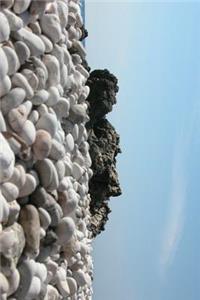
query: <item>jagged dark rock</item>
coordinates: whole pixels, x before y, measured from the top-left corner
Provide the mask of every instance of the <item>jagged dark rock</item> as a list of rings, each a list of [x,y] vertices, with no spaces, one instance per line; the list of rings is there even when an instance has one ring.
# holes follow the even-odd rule
[[[117,78],[107,70],[96,70],[90,73],[90,76],[86,84],[90,87],[90,92],[87,100],[89,104],[88,113],[89,111],[90,120],[87,124],[88,136],[89,136],[88,141],[90,145],[90,154],[92,161],[93,176],[90,181],[89,186],[89,191],[91,198],[90,210],[92,216],[90,229],[94,237],[102,231],[108,219],[108,215],[111,211],[108,205],[108,201],[110,197],[120,196],[121,192],[118,176],[116,168],[116,155],[121,152],[119,145],[119,136],[114,128],[106,118],[106,114],[112,111],[112,107],[116,102],[116,94],[118,91]]]

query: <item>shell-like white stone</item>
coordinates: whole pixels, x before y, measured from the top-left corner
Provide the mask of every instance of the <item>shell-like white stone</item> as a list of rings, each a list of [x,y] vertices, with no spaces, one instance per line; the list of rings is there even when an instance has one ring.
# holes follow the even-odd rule
[[[14,4],[13,9],[16,14],[20,14],[27,10],[28,6],[29,7],[31,0],[15,0]]]
[[[0,97],[2,97],[8,93],[11,87],[11,83],[10,79],[7,75],[1,80],[0,81]]]
[[[66,142],[65,146],[67,151],[70,152],[72,152],[74,149],[74,141],[73,136],[69,133],[66,137]]]
[[[40,105],[46,103],[49,97],[49,93],[45,90],[44,89],[37,91],[31,100],[34,106],[35,105]]]
[[[25,105],[21,105],[17,108],[15,108],[11,110],[10,111],[8,114],[8,118],[9,124],[12,128],[13,130],[17,132],[21,132],[22,130],[27,117]]]
[[[48,90],[49,94],[48,101],[47,99],[46,105],[50,106],[54,106],[58,101],[60,97],[59,91],[58,91],[57,87],[53,86],[51,86]]]
[[[25,93],[24,89],[20,88],[14,88],[5,96],[0,100],[0,105],[2,113],[5,115],[12,109],[17,107],[18,106],[24,101],[26,93]]]
[[[75,161],[72,166],[72,171],[74,178],[78,181],[80,179],[83,174],[84,170],[79,166],[79,163],[78,165]]]
[[[27,173],[26,176],[25,182],[21,189],[19,191],[19,197],[24,197],[30,195],[36,188],[37,184],[36,179],[32,175]]]
[[[58,13],[60,21],[62,28],[65,28],[67,26],[68,20],[68,7],[66,3],[62,1],[57,1],[57,5]]]
[[[34,125],[30,120],[26,120],[20,133],[20,135],[24,141],[25,141],[27,145],[31,145],[35,142],[36,136],[36,130]]]
[[[6,200],[9,202],[16,200],[19,194],[19,190],[17,186],[10,182],[6,182],[4,183],[3,183],[1,187],[1,191]]]
[[[39,83],[38,77],[36,76],[34,72],[28,69],[23,69],[21,73],[25,76],[28,82],[34,91],[36,91],[38,87]]]
[[[4,52],[6,55],[8,63],[8,75],[12,75],[13,74],[19,69],[20,65],[20,63],[17,55],[14,49],[10,47],[6,46],[4,47],[3,48]]]
[[[6,200],[0,191],[0,222],[2,223],[6,223],[8,219],[9,215],[9,206]],[[0,243],[0,249],[2,250],[1,240]],[[1,239],[1,234],[0,237]]]
[[[43,209],[45,208],[39,207],[38,210],[39,213],[41,226],[46,230],[50,225],[51,223],[51,217],[47,211],[48,210]]]
[[[59,84],[60,82],[60,67],[59,62],[55,56],[48,54],[44,56],[43,61],[48,71],[48,85],[51,86],[55,86]]]
[[[6,55],[2,48],[0,46],[0,80],[3,80],[7,74],[8,72],[8,63]]]
[[[38,56],[44,54],[45,50],[45,46],[43,42],[40,37],[30,31],[25,28],[21,28],[21,29],[14,33],[15,38],[26,43],[26,44],[29,48],[32,56]]]
[[[22,28],[23,26],[23,22],[21,18],[20,18],[10,10],[8,9],[6,9],[2,12],[6,15],[10,28],[11,31],[16,31]]]
[[[49,156],[52,159],[57,161],[58,160],[63,158],[65,154],[65,150],[64,146],[54,139],[52,141],[52,145],[51,150]]]
[[[23,88],[26,92],[26,96],[28,99],[32,98],[34,93],[33,94],[33,90],[32,88],[28,82],[25,76],[20,73],[15,73],[12,77],[12,82],[13,86],[18,87],[19,87]]]
[[[52,140],[50,135],[47,131],[43,130],[38,130],[36,133],[36,139],[34,144],[33,145],[33,151],[36,159],[38,160],[42,160],[48,156],[50,152],[52,145]]]
[[[39,175],[40,181],[42,186],[46,188],[47,190],[52,191],[58,188],[58,184],[59,184],[57,172],[55,167],[52,161],[48,159],[43,159],[45,160],[38,161],[35,165],[35,167]]]
[[[14,171],[14,167],[15,159],[14,155],[8,143],[1,133],[0,134],[0,183],[2,183],[8,180],[12,175]]]
[[[77,285],[76,280],[75,279],[71,277],[67,277],[67,281],[70,291],[70,296],[72,296],[76,293],[78,288]]]
[[[56,227],[56,232],[58,236],[59,240],[58,240],[61,245],[65,245],[68,241],[69,242],[73,235],[76,229],[75,224],[72,218],[68,217],[64,217],[58,225],[57,229]]]
[[[55,115],[50,113],[44,113],[38,121],[36,125],[37,130],[38,129],[42,129],[45,130],[50,133],[50,134],[53,138],[57,130],[57,119]]]
[[[0,43],[8,40],[9,39],[10,31],[10,27],[7,19],[5,15],[1,12],[0,13]]]
[[[48,37],[44,35],[40,35],[40,37],[43,42],[45,46],[45,53],[50,53],[53,49],[53,45],[51,41]]]
[[[66,98],[61,97],[59,101],[55,104],[53,108],[57,115],[59,119],[66,118],[67,116],[68,118],[70,105],[68,99]]]
[[[44,14],[42,17],[41,22],[41,26],[43,33],[47,35],[47,37],[49,37],[53,43],[56,43],[61,40],[62,36],[61,27],[60,25],[58,16],[55,14]]]
[[[17,41],[14,45],[15,49],[19,59],[21,65],[25,63],[24,62],[28,60],[30,56],[31,55],[30,50],[26,44],[25,42],[21,41]]]
[[[0,112],[0,132],[5,132],[6,130],[6,125],[5,120],[1,111]],[[1,106],[1,101],[0,104]]]

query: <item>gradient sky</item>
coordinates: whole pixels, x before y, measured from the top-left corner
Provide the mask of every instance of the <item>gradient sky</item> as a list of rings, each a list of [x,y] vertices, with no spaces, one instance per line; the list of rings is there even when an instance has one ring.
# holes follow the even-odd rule
[[[123,194],[120,198],[112,198],[110,204],[112,211],[106,230],[94,241],[94,262],[95,268],[94,291],[94,300],[196,300],[200,299],[200,194],[200,1],[91,1],[87,0],[86,5],[86,24],[89,34],[86,44],[89,64],[93,68],[107,68],[118,77],[120,90],[118,96],[118,102],[109,118],[115,126],[121,137],[121,147],[123,152],[118,158],[118,168]]]

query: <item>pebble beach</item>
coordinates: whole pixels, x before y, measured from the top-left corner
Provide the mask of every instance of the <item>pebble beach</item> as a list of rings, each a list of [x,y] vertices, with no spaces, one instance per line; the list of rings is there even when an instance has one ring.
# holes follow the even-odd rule
[[[90,90],[86,84],[89,74],[82,62],[86,57],[86,51],[81,41],[83,22],[79,0],[0,0],[0,7],[0,300],[58,300],[63,299],[70,300],[87,300],[92,299],[93,264],[92,257],[91,234],[88,228],[90,221],[90,209],[89,181],[93,174],[91,167],[92,162],[89,152],[88,135],[85,124],[89,121],[87,100]]]

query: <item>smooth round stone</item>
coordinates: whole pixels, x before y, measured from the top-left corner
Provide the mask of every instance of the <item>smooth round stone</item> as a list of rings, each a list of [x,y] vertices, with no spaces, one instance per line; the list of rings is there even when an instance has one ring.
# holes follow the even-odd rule
[[[60,222],[58,225],[57,229],[56,227],[56,232],[58,236],[58,241],[60,244],[61,245],[65,245],[72,237],[76,229],[75,224],[72,218],[68,217],[64,217]]]
[[[53,45],[50,39],[48,38],[44,35],[40,35],[40,37],[43,42],[45,46],[45,53],[50,53],[53,49]]]
[[[36,189],[37,183],[37,182],[34,176],[28,173],[27,172],[25,182],[24,184],[19,191],[19,195],[20,199],[21,197],[25,197],[31,194]]]
[[[36,124],[39,119],[39,114],[37,110],[32,110],[32,111],[29,116],[28,119],[34,124]]]
[[[0,97],[2,97],[8,93],[11,88],[11,82],[9,76],[6,75],[1,81],[0,79]]]
[[[70,291],[70,296],[76,295],[74,294],[76,293],[78,288],[77,285],[77,284],[75,279],[71,277],[67,277],[67,281]]]
[[[70,106],[69,101],[65,98],[60,98],[60,99],[53,107],[53,108],[59,119],[65,118],[68,117],[69,113],[69,110]]]
[[[47,208],[46,208],[51,217],[51,227],[57,227],[63,215],[63,214],[62,210],[60,206],[54,199],[55,198],[50,197],[48,200]]]
[[[57,1],[57,5],[58,13],[60,21],[62,28],[65,28],[67,26],[68,20],[68,7],[66,3],[62,1]]]
[[[64,217],[65,216],[67,216],[71,213],[76,209],[78,203],[77,198],[71,199],[73,198],[68,198],[68,193],[67,191],[63,191],[63,192],[59,194],[59,203],[62,208],[63,212]]]
[[[26,110],[25,106],[21,105],[17,108],[15,108],[11,110],[10,111],[8,114],[8,118],[9,124],[15,132],[21,132],[26,121]]]
[[[71,186],[71,182],[69,178],[70,177],[65,176],[60,182],[58,189],[59,192],[64,192],[64,191],[69,189]]]
[[[45,130],[50,133],[50,134],[53,138],[57,130],[57,119],[55,115],[50,113],[44,113],[39,120],[36,125],[37,130],[38,129],[42,129]]]
[[[0,43],[1,43],[8,40],[9,38],[10,33],[10,29],[8,21],[5,15],[1,12],[0,13]]]
[[[60,95],[58,90],[57,87],[53,86],[51,86],[48,90],[49,94],[48,101],[47,99],[46,105],[50,106],[54,106],[59,100],[60,99]]]
[[[20,208],[21,210],[20,206],[16,200],[15,200],[9,203],[9,216],[7,224],[8,226],[12,225],[16,222],[17,222],[19,216]]]
[[[9,206],[6,200],[0,192],[0,222],[2,223],[6,223],[8,221],[9,213]],[[1,247],[1,242],[0,245]]]
[[[29,28],[31,28],[32,32],[37,35],[40,35],[40,39],[41,37],[41,29],[39,23],[37,21],[33,21],[33,24],[32,21],[29,25]]]
[[[46,188],[47,190],[52,191],[58,188],[59,183],[58,178],[57,172],[55,167],[52,161],[48,159],[43,159],[45,160],[39,161],[35,164],[36,171],[38,172],[42,186]]]
[[[9,284],[7,278],[3,275],[5,274],[0,273],[0,295],[2,295],[7,294],[7,293],[9,289]]]
[[[35,269],[33,263],[33,262],[34,261],[26,259],[28,260],[23,260],[21,264],[19,264],[18,268],[20,275],[20,280],[19,287],[13,296],[14,297],[17,299],[27,299],[24,297],[26,297],[32,282],[34,275]]]
[[[14,171],[11,178],[10,177],[9,182],[13,183],[14,184],[19,188],[17,189],[21,189],[21,188],[25,183],[26,179],[26,175],[25,170],[23,166],[19,164],[17,164],[14,169]]]
[[[57,86],[60,82],[60,67],[59,62],[55,56],[49,54],[45,54],[47,55],[44,55],[43,62],[45,65],[48,71],[48,86]]]
[[[23,251],[25,244],[25,238],[22,226],[18,223],[14,223],[12,226],[6,227],[0,235],[0,248],[2,253],[4,253],[5,257],[13,261],[14,264],[17,265],[19,259]]]
[[[2,48],[0,46],[0,60],[1,64],[0,73],[0,80],[3,80],[7,74],[8,72],[8,63],[6,55]]]
[[[49,299],[56,300],[60,300],[60,296],[56,288],[51,285],[48,284],[47,287],[47,293],[44,299],[45,300],[51,300]]]
[[[33,144],[35,142],[36,136],[36,132],[34,124],[32,122],[28,120],[26,120],[24,124],[21,132],[20,133],[21,138],[25,141],[28,146]]]
[[[44,208],[40,207],[38,209],[40,219],[40,223],[41,225],[44,229],[45,230],[50,226],[51,222],[51,217],[49,213]]]
[[[61,64],[60,71],[60,83],[63,88],[66,89],[68,82],[68,70],[67,66],[63,64],[62,66]]]
[[[39,278],[35,276],[34,276],[32,280],[31,284],[27,293],[27,297],[28,299],[32,299],[37,298],[41,290],[41,282]]]
[[[19,59],[21,65],[25,63],[29,58],[31,54],[29,49],[25,42],[19,41],[18,41],[14,44],[15,48],[15,49]]]
[[[62,160],[58,160],[55,164],[55,165],[57,172],[59,180],[60,181],[64,178],[65,174],[65,165],[63,161]]]
[[[75,142],[78,138],[79,134],[79,126],[76,124],[75,124],[72,131],[72,135]]]
[[[12,109],[17,107],[24,101],[26,94],[24,90],[25,89],[19,88],[14,88],[5,96],[0,100],[0,104],[2,113],[5,115]]]
[[[66,279],[64,280],[58,280],[58,281],[56,285],[60,293],[65,300],[67,296],[67,299],[70,294],[70,290],[67,282]]]
[[[84,171],[83,170],[79,165],[79,163],[78,165],[75,161],[72,166],[72,173],[74,177],[77,181],[80,179],[83,174]]]
[[[0,172],[0,183],[2,183],[8,180],[12,175],[14,171],[15,156],[10,147],[8,143],[1,133],[0,134],[0,146],[1,144],[0,151],[0,167],[1,165]]]
[[[20,73],[15,73],[12,77],[12,82],[13,86],[18,87],[20,87],[24,89],[26,93],[26,97],[29,99],[33,97],[34,93],[32,88],[28,82],[25,76]]]
[[[45,281],[47,277],[47,269],[45,265],[41,263],[36,263],[35,276],[39,278],[41,282],[45,282]]]
[[[33,258],[37,257],[39,253],[40,241],[40,223],[39,214],[36,208],[32,205],[26,205],[21,209],[19,218],[19,222],[23,228],[25,234],[26,242],[26,246],[25,250],[27,255],[32,258]]]
[[[55,14],[44,14],[41,19],[41,27],[42,31],[46,36],[50,38],[53,43],[56,43],[61,40],[62,36],[61,28],[60,23],[60,21],[57,15]]]
[[[21,29],[14,33],[14,36],[17,40],[22,41],[27,45],[29,49],[32,56],[39,56],[44,54],[45,50],[45,46],[43,42],[40,37],[30,31],[25,28],[21,28]]]
[[[48,99],[49,98],[49,94],[46,90],[42,89],[42,90],[37,91],[31,100],[34,106],[35,105],[42,105],[40,104],[46,103],[46,102]]]
[[[16,14],[20,14],[27,10],[27,9],[29,6],[31,2],[31,0],[15,0],[14,4],[13,9]]]
[[[54,139],[52,139],[52,146],[50,151],[49,158],[50,158],[57,161],[58,160],[62,159],[65,155],[65,149],[63,145]]]
[[[50,135],[47,131],[40,129],[42,130],[37,130],[36,134],[36,138],[35,142],[32,147],[34,155],[37,160],[42,160],[46,158],[49,154],[51,150],[52,144],[52,139]]]
[[[78,270],[78,271],[73,272],[73,276],[75,279],[78,285],[81,287],[87,284],[88,283],[88,279],[87,281],[88,278],[86,278],[85,274],[82,270]]]
[[[68,152],[72,152],[74,149],[74,141],[73,136],[69,133],[66,137],[66,142],[65,147]]]
[[[1,185],[1,191],[3,195],[7,201],[8,202],[10,202],[16,200],[19,194],[19,190],[17,186],[10,182],[6,182]]]
[[[8,279],[9,285],[9,289],[7,295],[9,296],[13,294],[17,289],[19,287],[20,279],[20,275],[18,270],[16,269],[14,269],[11,274],[11,275],[7,277]]]
[[[1,110],[0,113],[0,132],[5,132],[6,130],[6,124],[3,116]],[[0,104],[1,106],[1,102]]]
[[[8,75],[12,75],[19,69],[20,65],[20,63],[17,55],[14,49],[10,47],[6,46],[5,47],[4,45],[3,50],[7,58],[8,66]]]
[[[39,83],[38,77],[36,76],[32,70],[27,69],[23,69],[21,73],[25,76],[28,82],[34,91],[36,91],[38,87]]]
[[[55,44],[53,50],[51,54],[57,58],[59,62],[61,68],[62,65],[64,65],[64,56],[63,47],[62,47],[57,44]]]
[[[5,9],[3,12],[5,15],[8,21],[10,28],[11,31],[17,31],[23,27],[23,22],[21,18],[20,18],[10,10],[9,9]]]

